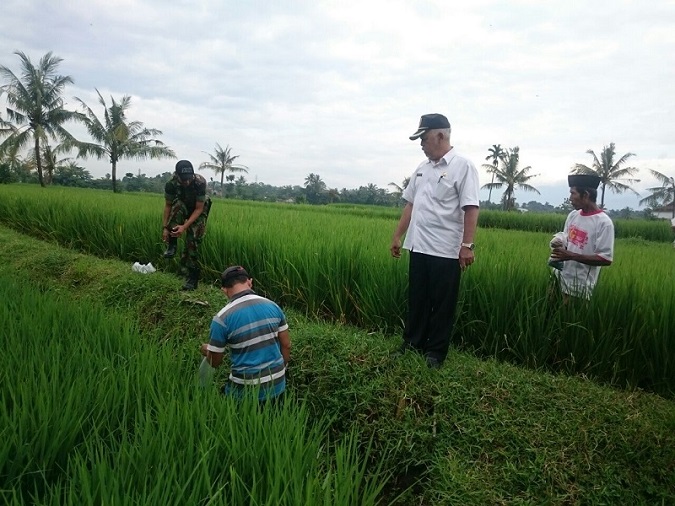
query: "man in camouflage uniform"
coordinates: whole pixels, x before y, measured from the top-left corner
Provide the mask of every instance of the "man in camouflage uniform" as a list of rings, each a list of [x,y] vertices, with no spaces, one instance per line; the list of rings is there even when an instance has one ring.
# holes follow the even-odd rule
[[[200,267],[198,255],[198,248],[205,234],[208,215],[211,205],[211,199],[205,195],[207,184],[204,177],[195,173],[192,164],[186,160],[177,161],[174,176],[165,184],[165,203],[163,215],[163,241],[169,244],[163,257],[172,258],[176,255],[178,238],[186,232],[186,240],[185,247],[181,256],[181,264],[187,268],[188,274],[183,290],[193,290],[197,288],[200,272]]]

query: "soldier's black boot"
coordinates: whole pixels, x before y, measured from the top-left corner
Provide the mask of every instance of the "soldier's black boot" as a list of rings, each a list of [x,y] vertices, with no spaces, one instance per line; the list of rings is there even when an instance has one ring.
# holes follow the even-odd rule
[[[168,244],[167,248],[164,254],[164,258],[173,258],[175,255],[177,251],[177,246],[178,238],[176,237],[169,237]]]
[[[198,287],[198,283],[200,274],[200,268],[192,268],[188,270],[188,274],[186,282],[182,289],[188,291],[194,290]]]

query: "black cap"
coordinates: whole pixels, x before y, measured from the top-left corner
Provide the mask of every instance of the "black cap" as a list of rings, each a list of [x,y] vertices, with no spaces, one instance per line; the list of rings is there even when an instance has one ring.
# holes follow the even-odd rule
[[[569,187],[585,188],[598,189],[601,179],[599,176],[590,174],[573,174],[568,176],[568,183]]]
[[[450,128],[450,124],[447,118],[441,114],[433,113],[435,114],[428,114],[421,116],[419,123],[418,130],[414,134],[410,136],[410,140],[415,140],[422,136],[427,130],[440,129],[445,129]]]
[[[192,165],[190,161],[186,160],[181,160],[177,162],[175,169],[176,174],[182,179],[185,180],[190,179],[194,174],[194,170]]]
[[[221,275],[221,282],[223,286],[229,281],[240,276],[244,276],[249,279],[251,278],[245,269],[241,266],[231,266],[226,269]]]

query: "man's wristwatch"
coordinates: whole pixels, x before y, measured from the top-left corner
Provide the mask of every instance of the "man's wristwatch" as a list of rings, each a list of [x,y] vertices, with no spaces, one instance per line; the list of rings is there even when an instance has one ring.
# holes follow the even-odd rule
[[[461,245],[461,247],[469,248],[468,249],[473,251],[475,248],[475,243],[466,243],[462,242]]]

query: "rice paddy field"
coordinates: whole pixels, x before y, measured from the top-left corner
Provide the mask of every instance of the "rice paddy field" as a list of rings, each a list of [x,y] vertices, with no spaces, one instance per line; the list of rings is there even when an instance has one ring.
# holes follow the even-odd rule
[[[394,362],[388,353],[398,346],[405,301],[408,261],[389,257],[389,241],[398,217],[398,210],[273,204],[215,200],[203,249],[204,278],[197,292],[181,293],[178,262],[161,260],[161,196],[13,185],[0,188],[0,318],[6,352],[1,356],[0,453],[0,498],[7,504],[670,504],[675,501],[675,408],[674,404],[675,250],[654,224],[618,226],[614,265],[604,269],[593,299],[587,304],[560,305],[550,294],[547,245],[555,225],[529,216],[524,230],[495,222],[499,218],[486,213],[477,238],[477,262],[464,276],[453,350],[441,371],[430,371],[413,355]],[[279,411],[232,403],[195,383],[199,343],[205,340],[210,318],[226,302],[213,284],[224,267],[237,262],[251,270],[258,291],[278,301],[289,314],[294,348],[289,384],[292,399]],[[152,262],[160,271],[149,276],[130,272],[132,262]]]
[[[454,343],[461,349],[527,366],[584,375],[621,387],[638,387],[664,394],[675,391],[675,331],[675,251],[669,242],[647,241],[633,224],[633,236],[617,239],[613,266],[604,268],[591,303],[563,305],[551,297],[551,277],[547,262],[553,217],[543,215],[540,232],[498,228],[480,228],[476,240],[478,245],[476,262],[464,276]],[[251,270],[261,291],[284,306],[296,308],[305,314],[394,335],[400,333],[406,305],[407,259],[393,260],[387,251],[398,215],[396,210],[375,210],[370,217],[364,208],[338,208],[217,200],[213,205],[203,248],[204,282],[213,282],[228,264],[242,264]],[[115,195],[89,190],[8,186],[0,194],[0,222],[25,234],[55,242],[75,250],[105,258],[153,263],[163,271],[179,270],[178,262],[161,260],[161,196],[137,194]],[[644,235],[654,234],[656,224],[667,232],[667,224],[645,222]],[[527,229],[536,229],[537,216],[525,217]],[[485,220],[495,225],[494,214],[487,213]],[[520,215],[508,214],[517,222],[524,222]]]

